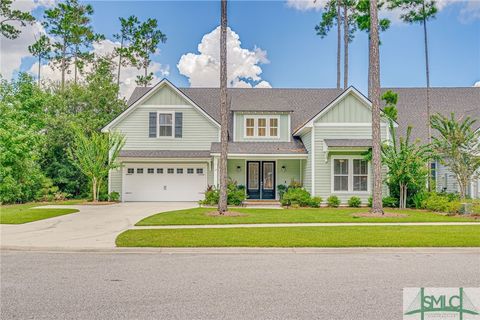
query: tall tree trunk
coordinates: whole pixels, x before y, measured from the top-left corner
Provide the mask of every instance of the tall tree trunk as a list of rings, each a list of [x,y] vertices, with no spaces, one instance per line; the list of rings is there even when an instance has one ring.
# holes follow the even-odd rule
[[[41,73],[41,55],[39,55],[39,59],[38,64],[39,64],[38,69],[38,87],[40,87],[41,83],[40,75]]]
[[[220,172],[220,184],[218,210],[220,214],[222,214],[227,211],[227,163],[228,141],[228,102],[227,79],[227,48],[226,44],[227,40],[227,0],[221,0],[221,22],[220,45],[220,100],[221,122],[221,151],[219,168]]]
[[[430,105],[430,83],[429,64],[428,43],[427,28],[427,24],[426,26],[427,21],[425,15],[425,4],[423,1],[423,10],[424,14],[423,18],[424,40],[425,57],[426,77],[426,96],[427,118],[428,138],[428,142],[430,145],[431,141],[431,129],[430,118],[431,114]]]
[[[77,49],[75,49],[74,62],[74,84],[77,84]]]
[[[65,82],[66,61],[66,46],[65,39],[63,45],[62,49],[62,53],[61,70],[62,74],[61,75],[61,87],[62,91],[64,90]]]
[[[97,193],[96,188],[97,190],[97,185],[96,178],[93,178],[92,181],[92,201],[95,202],[97,201]]]
[[[348,58],[349,52],[348,54],[349,44],[349,30],[348,11],[348,7],[346,1],[347,0],[344,0],[343,8],[344,16],[344,69],[344,88],[346,89],[348,86]]]
[[[369,71],[371,78],[371,95],[370,99],[372,103],[372,152],[373,174],[373,192],[372,213],[379,214],[383,214],[382,195],[382,178],[381,155],[381,140],[380,123],[381,119],[380,114],[380,77],[379,70],[380,66],[379,55],[379,41],[378,18],[377,0],[370,0],[370,58]]]
[[[368,76],[368,80],[367,78],[368,84],[367,82],[368,88],[368,98],[370,99],[372,96],[372,85],[371,76],[370,67],[369,67]],[[370,32],[368,32],[368,52],[369,66],[371,65],[370,45]]]
[[[122,53],[124,41],[124,37],[122,35],[121,41],[121,45],[119,53],[119,60],[117,74],[117,87],[119,87],[120,83],[121,66],[122,64]]]
[[[340,0],[337,0],[337,89],[340,89],[341,77],[341,17],[340,4]]]

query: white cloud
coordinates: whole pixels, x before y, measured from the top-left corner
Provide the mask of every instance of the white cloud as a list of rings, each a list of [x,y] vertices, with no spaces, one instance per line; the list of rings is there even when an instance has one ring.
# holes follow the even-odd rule
[[[137,75],[143,75],[143,69],[139,70],[135,67],[128,66],[130,67],[122,67],[120,79],[120,91],[122,96],[129,97],[137,85],[135,81]],[[91,52],[98,56],[106,56],[112,54],[114,50],[114,48],[119,46],[119,43],[107,39],[97,43],[93,44],[93,48]],[[41,66],[41,76],[43,80],[58,82],[61,80],[61,72],[50,63]],[[154,78],[152,83],[158,82],[162,78],[169,75],[169,66],[158,63],[153,60],[148,70],[154,73]],[[67,71],[66,78],[67,82],[73,80],[74,76],[74,70],[72,65]],[[30,68],[29,72],[36,75],[38,71],[38,61]],[[85,72],[91,71],[91,66],[86,65]],[[83,81],[83,77],[79,75],[79,81]]]
[[[256,47],[252,50],[242,48],[238,34],[237,34],[229,28],[227,30],[227,76],[228,86],[233,87],[271,87],[269,83],[260,77],[262,70],[259,64],[263,64],[268,63],[267,54],[264,50]],[[189,78],[190,85],[193,87],[219,87],[219,57],[220,27],[218,27],[210,33],[204,35],[198,47],[199,54],[189,53],[182,55],[177,65],[179,72]]]
[[[460,21],[463,23],[467,23],[480,19],[480,1],[478,0],[469,0],[469,2],[468,0],[462,9],[461,7],[460,14]]]
[[[480,87],[480,81],[479,81],[475,82],[476,83],[472,86],[475,87]]]
[[[286,3],[287,6],[296,10],[303,11],[308,11],[312,10],[319,11],[323,8],[327,0],[287,0]]]

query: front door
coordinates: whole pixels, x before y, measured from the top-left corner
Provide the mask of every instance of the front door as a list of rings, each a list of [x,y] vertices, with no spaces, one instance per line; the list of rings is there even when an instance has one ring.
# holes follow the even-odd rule
[[[247,194],[249,199],[275,199],[275,161],[247,161]]]

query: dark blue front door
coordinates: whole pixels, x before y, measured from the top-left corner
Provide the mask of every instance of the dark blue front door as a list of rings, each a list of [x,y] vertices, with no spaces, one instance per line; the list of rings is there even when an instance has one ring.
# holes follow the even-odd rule
[[[249,199],[275,199],[275,161],[247,161],[247,194]]]

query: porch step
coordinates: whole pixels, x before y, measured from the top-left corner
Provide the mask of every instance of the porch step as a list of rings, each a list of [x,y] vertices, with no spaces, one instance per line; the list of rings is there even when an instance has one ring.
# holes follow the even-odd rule
[[[279,201],[273,200],[246,200],[241,204],[245,207],[260,208],[281,208],[281,205]]]

